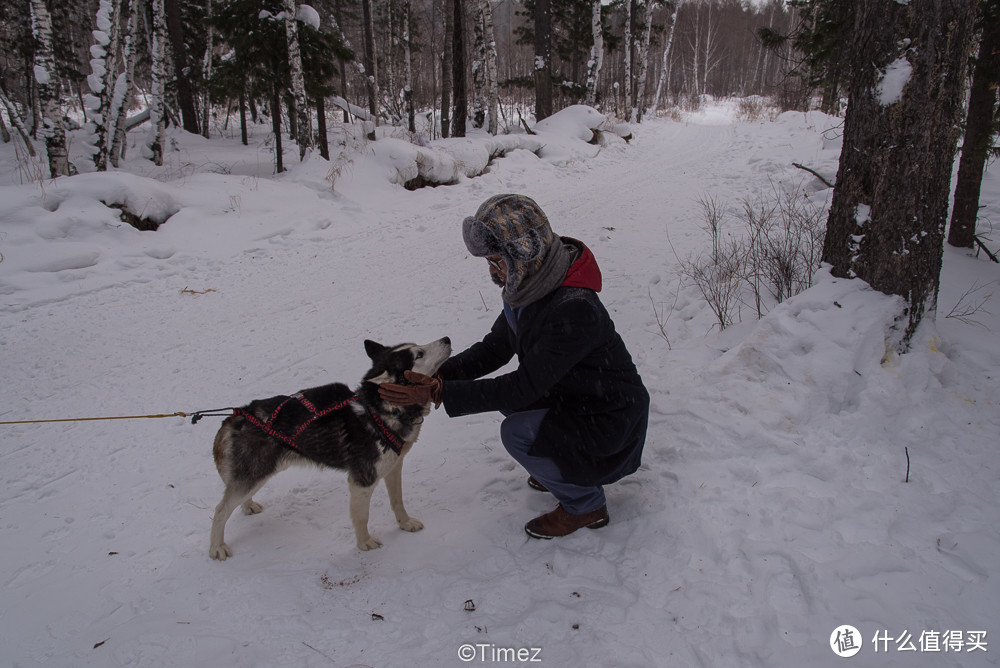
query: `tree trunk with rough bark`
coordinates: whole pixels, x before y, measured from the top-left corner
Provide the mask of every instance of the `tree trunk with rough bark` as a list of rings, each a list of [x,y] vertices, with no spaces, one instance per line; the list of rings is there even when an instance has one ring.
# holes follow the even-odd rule
[[[852,49],[852,79],[839,166],[822,256],[837,277],[859,277],[881,292],[902,296],[907,304],[905,327],[887,345],[904,352],[923,317],[935,313],[952,168],[962,107],[967,59],[971,48],[977,0],[958,2],[947,0],[924,0],[908,3],[864,1],[857,12]]]
[[[450,135],[451,104],[453,55],[454,9],[453,0],[444,0],[445,22],[442,62],[441,117],[441,136],[447,139]]]
[[[63,118],[63,110],[60,98],[60,89],[56,71],[53,47],[52,21],[44,0],[31,0],[29,4],[35,48],[33,72],[36,83],[42,122],[42,134],[45,140],[49,164],[50,176],[54,178],[70,174],[70,169]]]
[[[369,111],[377,125],[378,111],[378,90],[377,63],[375,55],[373,13],[372,0],[362,0],[364,55],[364,70],[366,86],[368,94]],[[367,136],[371,140],[375,139],[374,126]]]
[[[948,243],[953,246],[970,248],[974,246],[983,173],[991,144],[998,128],[996,116],[998,85],[1000,81],[1000,0],[990,0],[984,3],[985,20],[970,91],[965,132],[958,171],[948,238]]]
[[[465,13],[464,0],[454,0],[454,11],[453,22],[454,26],[453,37],[452,72],[454,99],[454,116],[452,122],[452,137],[465,137],[467,116],[466,69],[464,40]]]
[[[152,59],[152,77],[150,110],[153,133],[149,147],[152,153],[152,161],[158,166],[163,164],[163,158],[165,138],[165,101],[166,65],[165,50],[166,32],[164,10],[164,0],[152,0],[152,35],[151,43]]]
[[[297,9],[295,0],[284,0],[285,27],[290,75],[291,75],[291,89],[294,101],[295,127],[295,135],[299,147],[300,161],[304,158],[306,153],[312,146],[312,127],[308,102],[305,90],[304,78],[297,21]]]
[[[596,106],[597,89],[600,72],[603,66],[604,50],[604,45],[602,19],[602,0],[592,0],[592,19],[591,23],[592,29],[593,43],[587,65],[587,72],[585,104],[589,106]]]
[[[535,112],[537,122],[553,114],[552,87],[552,74],[551,51],[552,31],[551,0],[535,0],[534,33],[535,61],[534,67],[535,91]]]

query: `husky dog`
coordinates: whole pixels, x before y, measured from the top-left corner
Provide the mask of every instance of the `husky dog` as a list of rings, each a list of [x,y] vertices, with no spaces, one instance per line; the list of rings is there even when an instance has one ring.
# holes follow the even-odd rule
[[[226,489],[215,511],[210,536],[210,557],[221,561],[233,555],[223,536],[226,523],[238,505],[247,515],[262,512],[262,506],[251,498],[273,475],[295,464],[310,464],[347,471],[350,494],[350,513],[358,546],[362,551],[377,548],[382,544],[367,531],[370,502],[376,483],[384,478],[393,512],[401,529],[412,532],[423,529],[422,522],[407,515],[402,498],[401,463],[418,436],[423,418],[430,410],[430,405],[395,407],[380,399],[377,386],[383,382],[406,384],[403,373],[407,370],[433,376],[451,353],[450,340],[446,337],[425,345],[405,344],[389,347],[367,340],[363,344],[373,364],[355,392],[339,383],[304,390],[293,395],[253,401],[225,419],[214,440],[213,457]]]

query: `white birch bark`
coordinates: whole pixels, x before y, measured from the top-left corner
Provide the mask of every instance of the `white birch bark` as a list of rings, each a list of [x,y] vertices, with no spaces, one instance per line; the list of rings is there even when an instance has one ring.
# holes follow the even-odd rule
[[[593,0],[592,7],[592,28],[593,42],[588,63],[585,104],[592,107],[596,105],[596,97],[599,75],[603,65],[604,49],[603,30],[601,16],[602,0]]]
[[[625,113],[629,114],[633,106],[632,99],[632,86],[633,82],[632,69],[633,65],[632,60],[632,7],[634,0],[625,0],[626,13],[625,16],[624,39],[624,53],[625,57],[624,68],[624,105]]]
[[[164,97],[166,77],[166,33],[164,0],[152,0],[152,23],[151,50],[152,64],[150,118],[153,129],[149,147],[152,153],[152,161],[158,166],[163,164],[163,159],[165,139],[165,102]]]
[[[645,109],[645,92],[648,67],[653,12],[656,2],[655,0],[645,0],[644,24],[642,38],[638,51],[639,71],[636,101],[631,113],[631,121],[640,123]]]
[[[295,0],[284,0],[285,25],[286,33],[288,56],[291,78],[291,88],[295,103],[296,125],[296,137],[299,147],[301,161],[312,145],[312,134],[311,119],[305,90],[296,14],[297,10]]]
[[[485,56],[486,78],[486,93],[488,100],[486,109],[488,118],[488,130],[491,135],[496,135],[498,131],[499,117],[498,109],[499,101],[498,88],[499,84],[498,75],[498,60],[492,8],[489,0],[481,0],[483,16],[486,52]]]
[[[118,167],[119,163],[119,158],[124,156],[127,106],[126,102],[133,83],[134,69],[136,54],[135,47],[138,28],[140,4],[139,0],[132,0],[129,13],[129,19],[122,51],[122,56],[124,63],[124,72],[117,78],[111,112],[115,118],[113,139],[109,154],[109,158],[113,166]]]
[[[0,89],[0,102],[6,111],[11,124],[17,131],[23,140],[30,157],[36,157],[36,152],[28,131],[22,119],[13,104],[5,94]]]
[[[91,74],[87,79],[91,94],[84,99],[88,128],[92,133],[94,149],[92,155],[95,167],[99,171],[106,171],[110,147],[114,134],[114,123],[116,119],[111,110],[118,63],[118,48],[120,37],[121,0],[100,0],[96,21],[97,30],[93,30],[95,44],[91,46]]]
[[[31,0],[29,5],[35,48],[33,72],[37,87],[40,111],[42,116],[42,134],[45,139],[49,164],[50,176],[54,178],[69,174],[70,170],[63,119],[63,111],[60,99],[58,78],[56,71],[53,50],[52,21],[44,0]]]
[[[675,4],[669,21],[669,30],[663,53],[662,60],[661,70],[653,102],[652,113],[653,117],[657,114],[662,93],[665,85],[669,91],[669,75],[671,67],[670,57],[677,15],[677,4]]]
[[[486,123],[485,99],[486,95],[485,42],[484,25],[482,11],[483,2],[479,0],[476,4],[476,8],[474,24],[473,57],[471,66],[473,78],[473,103],[472,118],[474,127],[482,127]]]
[[[403,0],[402,7],[404,58],[404,98],[407,116],[408,129],[411,133],[415,133],[415,113],[413,103],[412,59],[410,38],[411,8],[410,0]]]

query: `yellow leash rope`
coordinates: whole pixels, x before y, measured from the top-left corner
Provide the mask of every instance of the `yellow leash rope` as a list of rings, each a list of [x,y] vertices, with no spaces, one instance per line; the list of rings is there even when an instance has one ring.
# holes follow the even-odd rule
[[[225,417],[233,414],[234,408],[219,408],[192,412],[192,413],[178,412],[163,414],[97,417],[28,420],[16,421],[0,421],[0,425],[15,425],[70,422],[75,422],[109,420],[122,420],[152,418],[164,418],[175,417],[190,418],[193,425],[205,417]]]
[[[182,412],[176,412],[168,414],[159,414],[124,416],[98,417],[73,418],[57,419],[50,419],[15,421],[0,421],[0,425],[36,424],[41,423],[75,422],[90,421],[138,419],[147,418],[189,417],[189,414]]]

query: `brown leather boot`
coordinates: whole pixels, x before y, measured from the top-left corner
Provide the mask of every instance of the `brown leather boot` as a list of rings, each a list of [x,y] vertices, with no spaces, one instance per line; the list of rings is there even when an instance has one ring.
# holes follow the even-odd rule
[[[583,527],[595,529],[605,526],[609,523],[609,516],[606,505],[594,511],[580,515],[572,514],[567,511],[559,504],[556,509],[533,519],[525,525],[525,530],[528,535],[536,538],[547,539],[568,535]]]

